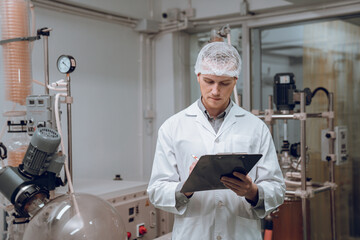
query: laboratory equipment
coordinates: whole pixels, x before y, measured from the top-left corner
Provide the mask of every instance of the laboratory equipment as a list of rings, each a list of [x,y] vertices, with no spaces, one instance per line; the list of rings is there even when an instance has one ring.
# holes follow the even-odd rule
[[[26,122],[27,121],[23,120],[25,115],[25,111],[10,111],[5,114],[9,117],[7,123],[8,130],[7,132],[9,137],[5,143],[7,147],[8,152],[7,161],[7,165],[10,166],[16,167],[20,165],[26,152],[29,143],[29,139],[26,130]]]
[[[325,88],[319,87],[312,92],[308,88],[302,91],[296,90],[295,82],[293,73],[280,73],[275,75],[274,80],[274,100],[278,111],[272,110],[272,96],[269,97],[269,108],[264,111],[253,110],[252,112],[268,124],[272,134],[273,132],[273,125],[275,120],[284,120],[284,139],[282,148],[278,158],[284,174],[286,187],[286,197],[285,204],[278,209],[283,213],[274,215],[274,224],[273,235],[275,239],[293,239],[293,232],[285,237],[277,232],[280,228],[278,225],[282,215],[281,221],[285,221],[297,226],[297,228],[302,230],[302,238],[306,240],[309,236],[309,198],[313,197],[318,193],[326,191],[330,191],[330,196],[331,228],[333,239],[336,238],[335,194],[334,192],[337,186],[335,182],[335,162],[340,159],[346,161],[347,152],[346,149],[346,127],[334,127],[334,117],[333,94],[328,92]],[[328,162],[329,180],[322,183],[313,182],[306,174],[308,160],[306,141],[306,123],[310,118],[327,119],[328,127],[322,134],[327,139],[322,150],[327,149],[327,151],[322,154],[324,159]],[[326,92],[328,100],[328,106],[327,111],[319,113],[310,113],[306,112],[306,105],[310,104],[312,99],[319,90]],[[290,145],[287,140],[287,120],[300,120],[300,142]],[[300,225],[297,218],[292,221],[283,216],[297,216],[297,212],[301,212],[302,220]],[[338,137],[338,150],[338,156],[335,149],[335,141]],[[300,110],[294,110],[297,103],[300,103]],[[288,211],[294,211],[290,213],[285,213]],[[290,208],[289,205],[295,205]],[[299,207],[301,202],[301,210]]]
[[[55,113],[55,97],[51,95],[31,95],[26,98],[26,123],[27,130],[26,128],[27,134],[31,136],[35,131],[39,127],[48,127],[57,130],[56,124]],[[58,111],[60,112],[58,105]]]
[[[68,55],[62,55],[58,58],[57,63],[57,67],[60,72],[65,74],[70,73],[74,71],[76,67],[76,62],[74,58],[72,56]]]
[[[30,46],[28,37],[29,33],[28,13],[29,1],[23,0],[4,0],[0,2],[1,26],[2,30],[1,37],[2,41],[4,70],[5,75],[6,99],[16,104],[25,105],[26,97],[31,94],[32,86],[31,60],[30,53]]]
[[[344,163],[348,160],[347,141],[348,132],[346,126],[335,126],[334,131],[334,132],[329,131],[329,129],[326,129],[322,130],[321,135],[321,160],[324,161],[328,161],[332,159],[330,158],[335,158],[336,165],[340,165]],[[329,143],[332,137],[333,139],[335,136],[335,140],[334,144],[335,150],[333,154],[334,155],[330,155],[329,148]]]
[[[56,131],[48,128],[38,128],[31,140],[22,163],[17,167],[8,166],[4,168],[0,169],[0,192],[14,205],[17,216],[25,218],[32,216],[46,203],[46,199],[50,196],[49,192],[62,184],[61,180],[58,176],[64,163],[64,157],[56,153],[58,147],[60,143],[60,136]]]
[[[109,202],[118,212],[122,218],[125,228],[129,240],[139,239],[146,240],[151,240],[171,232],[173,224],[173,214],[157,209],[150,203],[146,190],[147,188],[147,182],[130,181],[122,180],[98,179],[82,179],[74,178],[74,188],[79,192],[95,195]],[[60,194],[65,193],[66,189],[61,187],[56,190]],[[146,229],[146,233],[142,232]]]
[[[306,88],[302,91],[296,89],[295,81],[295,77],[293,73],[277,73],[274,78],[274,86],[273,90],[274,98],[274,102],[278,110],[293,110],[295,107],[295,105],[300,103],[300,97],[299,92],[303,92],[305,93],[306,105],[310,105],[312,96],[310,89]]]
[[[94,195],[88,194],[73,193],[60,196],[54,199],[45,206],[35,215],[26,228],[23,239],[24,240],[44,239],[51,240],[72,240],[85,239],[89,240],[108,239],[113,239],[126,240],[126,234],[124,224],[118,211],[108,202]]]

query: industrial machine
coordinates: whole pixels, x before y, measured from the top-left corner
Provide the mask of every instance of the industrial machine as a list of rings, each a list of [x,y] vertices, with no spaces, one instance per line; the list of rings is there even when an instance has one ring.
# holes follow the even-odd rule
[[[286,189],[286,199],[284,204],[276,211],[271,215],[273,222],[273,239],[308,239],[309,231],[309,199],[315,196],[315,194],[326,191],[330,191],[331,227],[333,239],[336,238],[335,196],[334,192],[337,186],[335,182],[335,165],[339,165],[346,162],[347,158],[347,130],[346,126],[334,126],[334,117],[333,94],[326,89],[321,87],[315,89],[313,92],[308,88],[301,90],[296,89],[295,78],[294,73],[279,73],[275,75],[273,88],[274,94],[274,102],[277,110],[273,110],[273,97],[269,95],[269,108],[264,111],[254,110],[252,112],[267,123],[273,135],[275,120],[283,124],[283,142],[281,147],[278,151],[279,162],[285,179]],[[307,154],[306,135],[306,123],[310,118],[326,119],[328,123],[328,128],[321,131],[322,151],[322,160],[328,162],[329,180],[323,183],[313,182],[307,175],[306,171],[309,159]],[[328,100],[328,111],[317,113],[310,113],[306,111],[306,105],[309,105],[318,91],[322,91],[326,93]],[[300,127],[299,131],[300,141],[291,144],[288,140],[288,120],[296,120],[300,121]],[[295,216],[302,216],[302,222]],[[300,109],[295,108],[299,103]],[[286,226],[281,223],[287,222]]]

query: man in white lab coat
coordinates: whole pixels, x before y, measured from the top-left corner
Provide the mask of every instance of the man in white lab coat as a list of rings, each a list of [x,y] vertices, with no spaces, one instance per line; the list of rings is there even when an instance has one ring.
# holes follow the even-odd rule
[[[235,48],[223,42],[215,42],[205,45],[199,53],[195,69],[201,92],[201,98],[189,107],[166,120],[159,129],[158,138],[151,177],[148,188],[149,199],[156,207],[175,214],[175,220],[172,235],[172,240],[186,239],[243,240],[262,240],[260,220],[284,202],[285,186],[270,132],[265,124],[258,118],[235,104],[230,98],[240,72],[241,64],[240,56]],[[221,181],[229,189],[205,191],[182,194],[180,190],[196,163],[192,155],[199,156],[218,153],[238,153],[263,154],[262,158],[247,175],[235,172],[233,174],[236,178],[221,177]]]

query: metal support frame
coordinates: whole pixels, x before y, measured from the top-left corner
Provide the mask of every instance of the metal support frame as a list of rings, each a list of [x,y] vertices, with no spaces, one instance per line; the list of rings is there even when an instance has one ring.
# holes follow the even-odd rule
[[[71,96],[71,80],[69,72],[66,76],[67,86],[67,94],[66,101],[65,101],[67,105],[67,122],[68,142],[68,164],[70,175],[71,180],[73,180],[72,163],[72,112],[71,105],[73,101],[72,97]]]
[[[330,191],[330,202],[331,224],[331,229],[332,239],[336,240],[336,229],[335,194],[335,190],[337,186],[335,182],[335,159],[329,159],[329,181],[321,184],[310,184],[307,182],[306,167],[306,122],[308,118],[326,118],[328,121],[328,126],[329,132],[334,132],[334,100],[333,93],[329,93],[330,105],[329,112],[315,113],[306,113],[306,106],[305,93],[301,92],[300,97],[300,112],[294,113],[283,114],[280,112],[275,112],[272,108],[272,96],[269,96],[269,108],[264,111],[252,110],[252,113],[256,115],[267,123],[272,134],[274,120],[281,119],[295,119],[300,121],[300,137],[301,147],[300,151],[301,159],[301,188],[295,191],[287,191],[286,194],[294,196],[301,197],[302,204],[303,238],[304,240],[308,240],[308,225],[309,217],[307,212],[308,206],[307,199],[315,196],[315,194],[326,191]],[[330,156],[334,155],[335,138],[331,138],[329,142],[329,154]]]

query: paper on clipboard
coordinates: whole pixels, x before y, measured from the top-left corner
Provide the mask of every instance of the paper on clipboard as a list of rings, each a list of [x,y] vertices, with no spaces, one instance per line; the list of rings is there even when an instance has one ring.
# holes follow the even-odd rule
[[[231,174],[235,171],[246,174],[250,171],[262,156],[261,154],[218,154],[214,155],[205,155],[201,157],[188,178],[185,182],[180,192],[184,193],[187,192],[192,192],[209,190],[220,189],[224,189],[226,188],[220,180],[221,176],[234,176]]]

